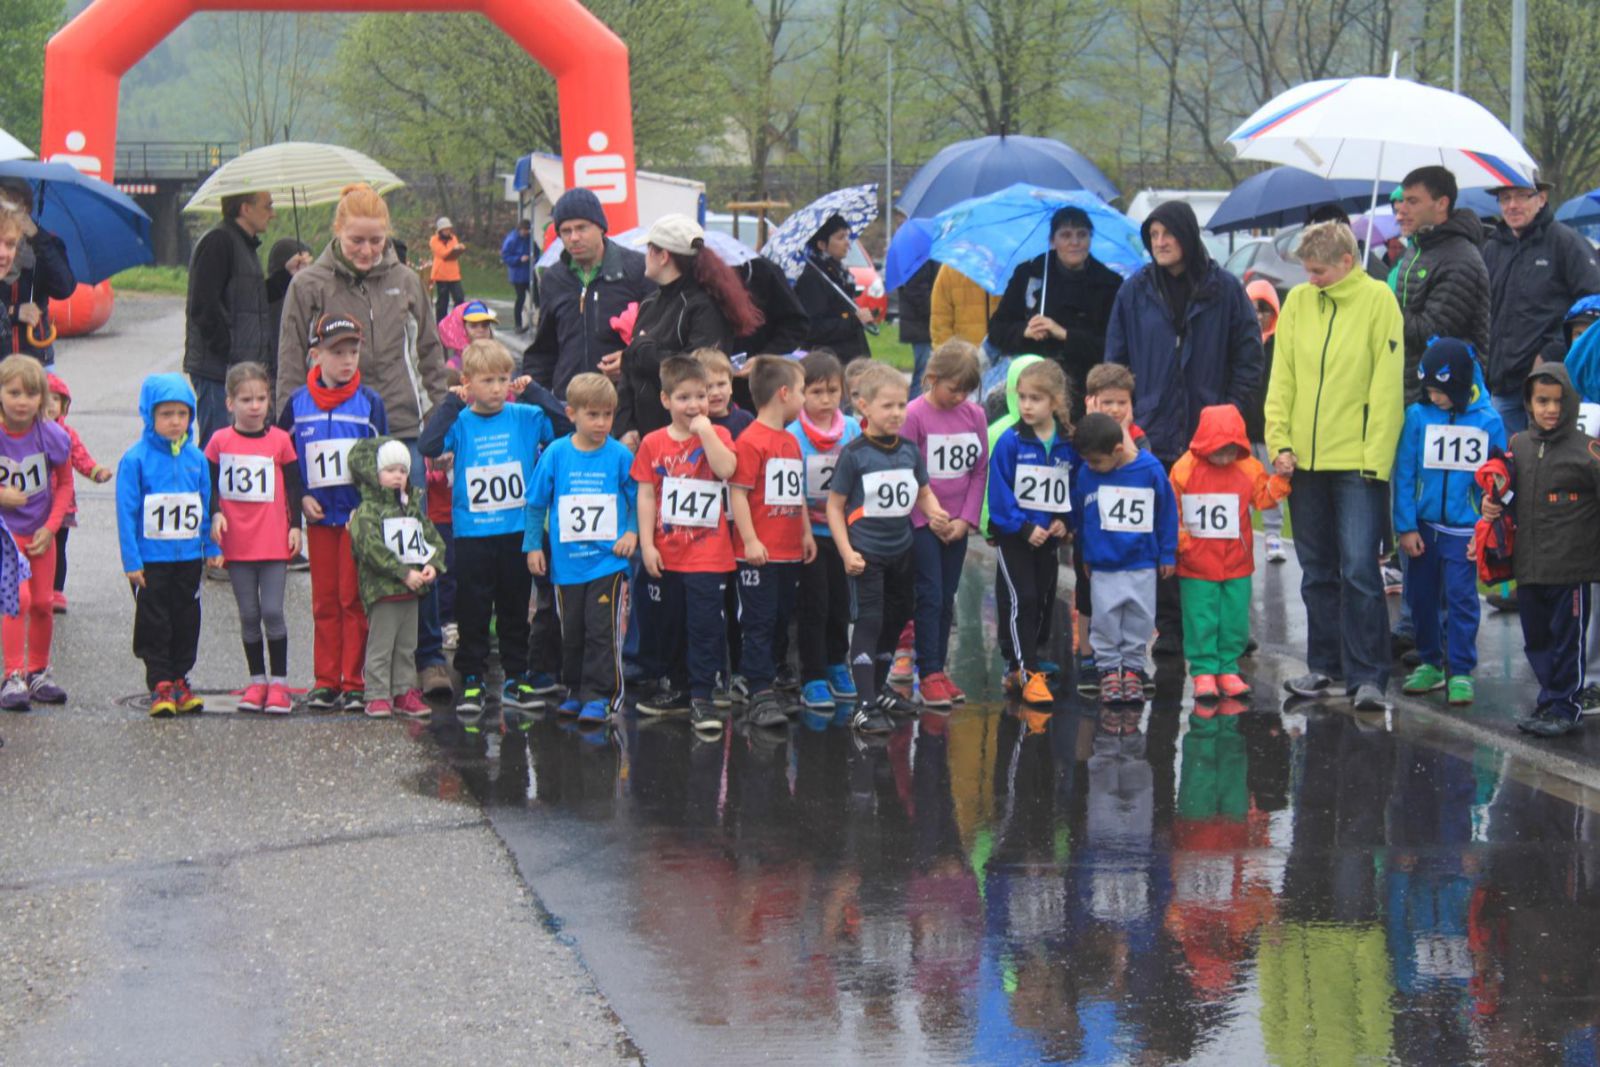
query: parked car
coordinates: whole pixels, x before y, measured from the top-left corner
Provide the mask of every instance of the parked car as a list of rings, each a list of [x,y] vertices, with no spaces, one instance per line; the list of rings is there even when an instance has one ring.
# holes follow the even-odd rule
[[[1246,284],[1258,278],[1269,280],[1283,297],[1294,286],[1307,281],[1306,271],[1292,252],[1302,227],[1297,225],[1281,229],[1274,236],[1254,239],[1238,245],[1224,262],[1224,268]]]
[[[887,316],[888,300],[881,277],[870,255],[859,240],[853,240],[843,263],[844,267],[849,271],[858,290],[857,305],[872,312],[876,321],[882,323]]]

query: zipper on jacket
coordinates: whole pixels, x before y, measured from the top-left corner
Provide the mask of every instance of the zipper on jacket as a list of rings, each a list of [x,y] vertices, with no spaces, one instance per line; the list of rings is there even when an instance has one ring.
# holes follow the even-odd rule
[[[1447,520],[1448,482],[1450,471],[1446,468],[1443,472],[1443,478],[1440,504],[1439,521],[1441,526],[1449,525]],[[1448,424],[1454,426],[1456,422],[1456,413],[1451,409]]]
[[[1310,458],[1307,469],[1316,470],[1316,449],[1320,420],[1320,400],[1325,381],[1326,356],[1331,340],[1332,329],[1337,316],[1337,302],[1322,292],[1318,292],[1318,303],[1326,301],[1332,308],[1320,357],[1318,385],[1313,411],[1313,419]]]

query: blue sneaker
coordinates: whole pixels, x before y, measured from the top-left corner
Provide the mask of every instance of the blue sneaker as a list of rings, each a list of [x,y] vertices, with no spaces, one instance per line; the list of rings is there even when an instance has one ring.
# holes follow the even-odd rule
[[[579,725],[596,724],[605,724],[609,718],[609,707],[606,701],[597,699],[584,703],[579,714]]]
[[[581,702],[576,699],[569,698],[558,705],[557,710],[558,714],[569,717],[574,716],[580,716],[584,706]]]
[[[848,727],[855,709],[855,704],[840,702],[836,707],[831,719],[831,725],[837,727]]]
[[[809,709],[831,712],[836,702],[828,682],[820,680],[805,683],[802,692],[802,704]]]
[[[534,695],[545,696],[558,692],[560,687],[555,678],[546,672],[530,671],[525,676],[526,683]]]
[[[1037,664],[1037,672],[1052,676],[1058,675],[1061,670],[1060,665],[1054,661],[1046,660],[1040,660]]]
[[[853,680],[850,668],[844,664],[836,664],[829,667],[827,684],[832,695],[836,702],[847,703],[854,702],[858,697],[858,692]]]

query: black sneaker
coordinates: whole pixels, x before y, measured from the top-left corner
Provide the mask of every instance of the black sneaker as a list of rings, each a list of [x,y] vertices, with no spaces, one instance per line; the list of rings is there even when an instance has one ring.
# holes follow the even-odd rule
[[[1543,738],[1553,738],[1563,736],[1581,728],[1581,718],[1571,718],[1546,711],[1537,711],[1532,714],[1518,719],[1516,723],[1518,729],[1533,736]]]
[[[1391,656],[1395,659],[1400,659],[1408,652],[1416,649],[1416,642],[1413,634],[1395,632],[1391,634]]]
[[[921,709],[910,701],[902,697],[890,687],[885,687],[879,694],[875,703],[876,708],[884,714],[893,718],[912,718],[920,714]]]
[[[363,690],[349,690],[343,692],[340,697],[340,707],[343,712],[354,714],[365,714],[366,698]]]
[[[458,715],[478,715],[484,710],[485,692],[482,676],[468,675],[463,677],[460,695],[457,700],[455,710]]]
[[[1576,699],[1579,705],[1581,715],[1588,716],[1600,714],[1600,684],[1591,683],[1579,691],[1576,695]]]
[[[780,694],[772,690],[768,690],[756,694],[752,697],[747,714],[747,720],[752,726],[760,728],[782,728],[787,726],[789,714],[788,701]]]
[[[545,702],[527,676],[507,679],[502,692],[502,702],[504,706],[525,710],[542,708]]]
[[[790,664],[784,664],[777,669],[774,684],[775,689],[786,691],[798,691],[802,685],[798,670]]]
[[[306,699],[307,707],[314,710],[331,710],[340,706],[340,694],[338,690],[332,687],[322,686],[311,689],[308,693]]]
[[[887,734],[893,731],[893,723],[889,716],[875,706],[864,702],[859,702],[850,720],[852,729],[868,734]]]
[[[724,713],[708,698],[695,698],[690,700],[690,725],[697,732],[707,734],[720,733],[724,728]]]
[[[692,702],[688,693],[674,689],[670,684],[663,682],[648,696],[641,699],[636,706],[640,714],[653,717],[680,716],[690,713]]]

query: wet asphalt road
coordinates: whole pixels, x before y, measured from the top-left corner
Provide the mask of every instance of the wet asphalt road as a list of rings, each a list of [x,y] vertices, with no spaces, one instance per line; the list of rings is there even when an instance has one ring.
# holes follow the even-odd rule
[[[307,1062],[592,1063],[643,1055],[649,1062],[1414,1064],[1596,1062],[1600,1016],[1600,864],[1594,744],[1586,735],[1544,748],[1519,747],[1504,727],[1526,691],[1512,619],[1486,618],[1479,705],[1466,715],[1404,703],[1390,716],[1355,716],[1339,703],[1282,708],[1273,693],[1300,636],[1292,565],[1263,570],[1257,583],[1258,699],[1240,714],[1195,718],[1172,669],[1146,706],[1108,713],[1073,697],[1046,711],[1000,703],[991,563],[974,553],[961,593],[952,673],[974,700],[951,716],[924,715],[879,744],[828,727],[699,742],[682,723],[625,723],[610,737],[535,717],[526,732],[468,736],[448,713],[425,730],[310,714],[275,723],[225,713],[158,725],[115,700],[136,693],[141,675],[127,647],[131,613],[110,530],[110,488],[85,487],[57,668],[74,697],[68,708],[0,719],[0,1062],[24,1063]],[[112,332],[73,347],[62,361],[78,399],[72,420],[102,462],[112,463],[131,437],[137,376],[176,365],[177,301],[124,300]],[[222,691],[239,682],[233,607],[225,585],[208,583],[199,686]],[[290,585],[294,673],[307,675],[307,580]]]

